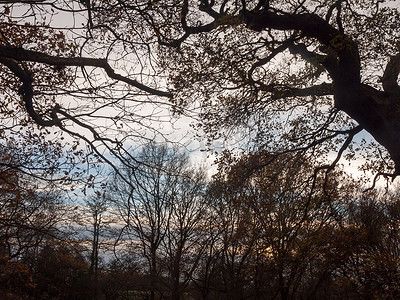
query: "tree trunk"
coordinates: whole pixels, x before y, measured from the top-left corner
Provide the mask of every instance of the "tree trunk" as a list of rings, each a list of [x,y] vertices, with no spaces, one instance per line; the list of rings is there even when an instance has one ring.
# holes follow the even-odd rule
[[[94,287],[94,299],[98,299],[98,260],[99,240],[100,222],[100,218],[96,211],[96,213],[94,214],[93,231],[92,250],[91,254],[90,269],[90,273],[93,279]]]
[[[157,265],[156,258],[156,253],[155,249],[151,249],[150,276],[150,300],[155,300],[156,282],[156,269]]]

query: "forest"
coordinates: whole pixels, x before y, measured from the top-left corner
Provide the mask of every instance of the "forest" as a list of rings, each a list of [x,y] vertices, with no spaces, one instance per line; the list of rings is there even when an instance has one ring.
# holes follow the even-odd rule
[[[400,191],[386,193],[361,190],[361,184],[341,171],[334,172],[327,178],[319,178],[313,187],[309,179],[314,167],[305,157],[289,155],[270,165],[249,175],[246,166],[251,157],[225,157],[212,180],[208,180],[204,171],[189,164],[189,157],[177,149],[162,145],[148,144],[136,156],[142,163],[139,169],[121,168],[122,178],[113,173],[102,192],[89,195],[81,206],[74,207],[62,200],[64,195],[52,190],[38,192],[34,183],[17,172],[2,171],[1,198],[1,297],[9,299],[377,299],[395,299],[400,296],[399,273],[400,251]]]
[[[169,299],[173,300],[308,299],[400,299],[400,186],[396,180],[400,172],[400,26],[400,2],[395,0],[0,0],[0,299]]]

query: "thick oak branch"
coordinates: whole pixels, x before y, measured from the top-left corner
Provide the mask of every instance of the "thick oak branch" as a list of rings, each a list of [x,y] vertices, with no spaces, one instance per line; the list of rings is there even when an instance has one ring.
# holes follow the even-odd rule
[[[397,97],[399,97],[400,95],[400,88],[397,82],[398,77],[400,72],[400,53],[395,56],[391,57],[386,67],[384,74],[382,78],[382,84],[385,92],[390,95]]]

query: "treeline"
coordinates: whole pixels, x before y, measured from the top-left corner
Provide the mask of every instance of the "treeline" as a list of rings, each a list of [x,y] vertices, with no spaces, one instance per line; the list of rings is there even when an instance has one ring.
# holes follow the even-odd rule
[[[345,174],[338,171],[319,172],[309,157],[292,154],[276,156],[260,153],[235,157],[227,154],[220,159],[217,173],[211,180],[206,177],[206,170],[192,166],[187,155],[174,148],[150,144],[131,157],[134,168],[121,165],[112,172],[102,188],[86,198],[84,206],[64,201],[64,195],[55,187],[40,188],[36,181],[12,169],[4,168],[0,174],[0,299],[252,299],[399,299],[400,293],[400,199],[396,192],[380,193],[376,191],[365,191],[360,184]]]

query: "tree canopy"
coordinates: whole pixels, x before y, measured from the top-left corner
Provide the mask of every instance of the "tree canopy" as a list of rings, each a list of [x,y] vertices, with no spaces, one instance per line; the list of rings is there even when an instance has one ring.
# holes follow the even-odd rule
[[[0,0],[0,293],[3,298],[45,299],[50,298],[150,298],[243,299],[352,298],[399,297],[400,209],[399,192],[389,190],[384,196],[375,190],[361,191],[361,184],[346,176],[339,165],[343,159],[364,158],[362,168],[393,179],[400,174],[399,74],[400,70],[400,2],[392,0],[78,0]],[[218,156],[216,173],[208,182],[203,171],[192,167],[185,153],[165,141],[177,143],[175,121],[181,117],[191,117],[197,134],[210,150],[222,140],[247,151],[239,154],[228,147]],[[96,186],[94,168],[100,160],[114,168]],[[95,187],[85,202],[80,194],[62,192],[73,189],[72,183],[79,187]],[[362,139],[367,131],[375,140]]]
[[[161,135],[162,124],[171,119],[165,112],[183,115],[196,111],[200,134],[205,133],[210,140],[248,135],[252,149],[280,155],[291,151],[319,157],[333,150],[338,156],[320,169],[331,170],[347,149],[359,152],[352,144],[354,136],[363,130],[369,132],[380,145],[374,146],[379,160],[370,165],[376,173],[397,176],[400,171],[399,117],[398,100],[400,92],[398,77],[400,71],[399,36],[399,10],[397,1],[366,0],[246,1],[211,0],[191,1],[115,1],[7,0],[1,10],[1,28],[0,56],[3,103],[2,114],[13,120],[13,126],[4,121],[2,128],[18,133],[17,125],[33,122],[42,127],[57,127],[68,134],[87,143],[93,151],[107,161],[110,154],[123,160],[126,153],[124,146]]]

